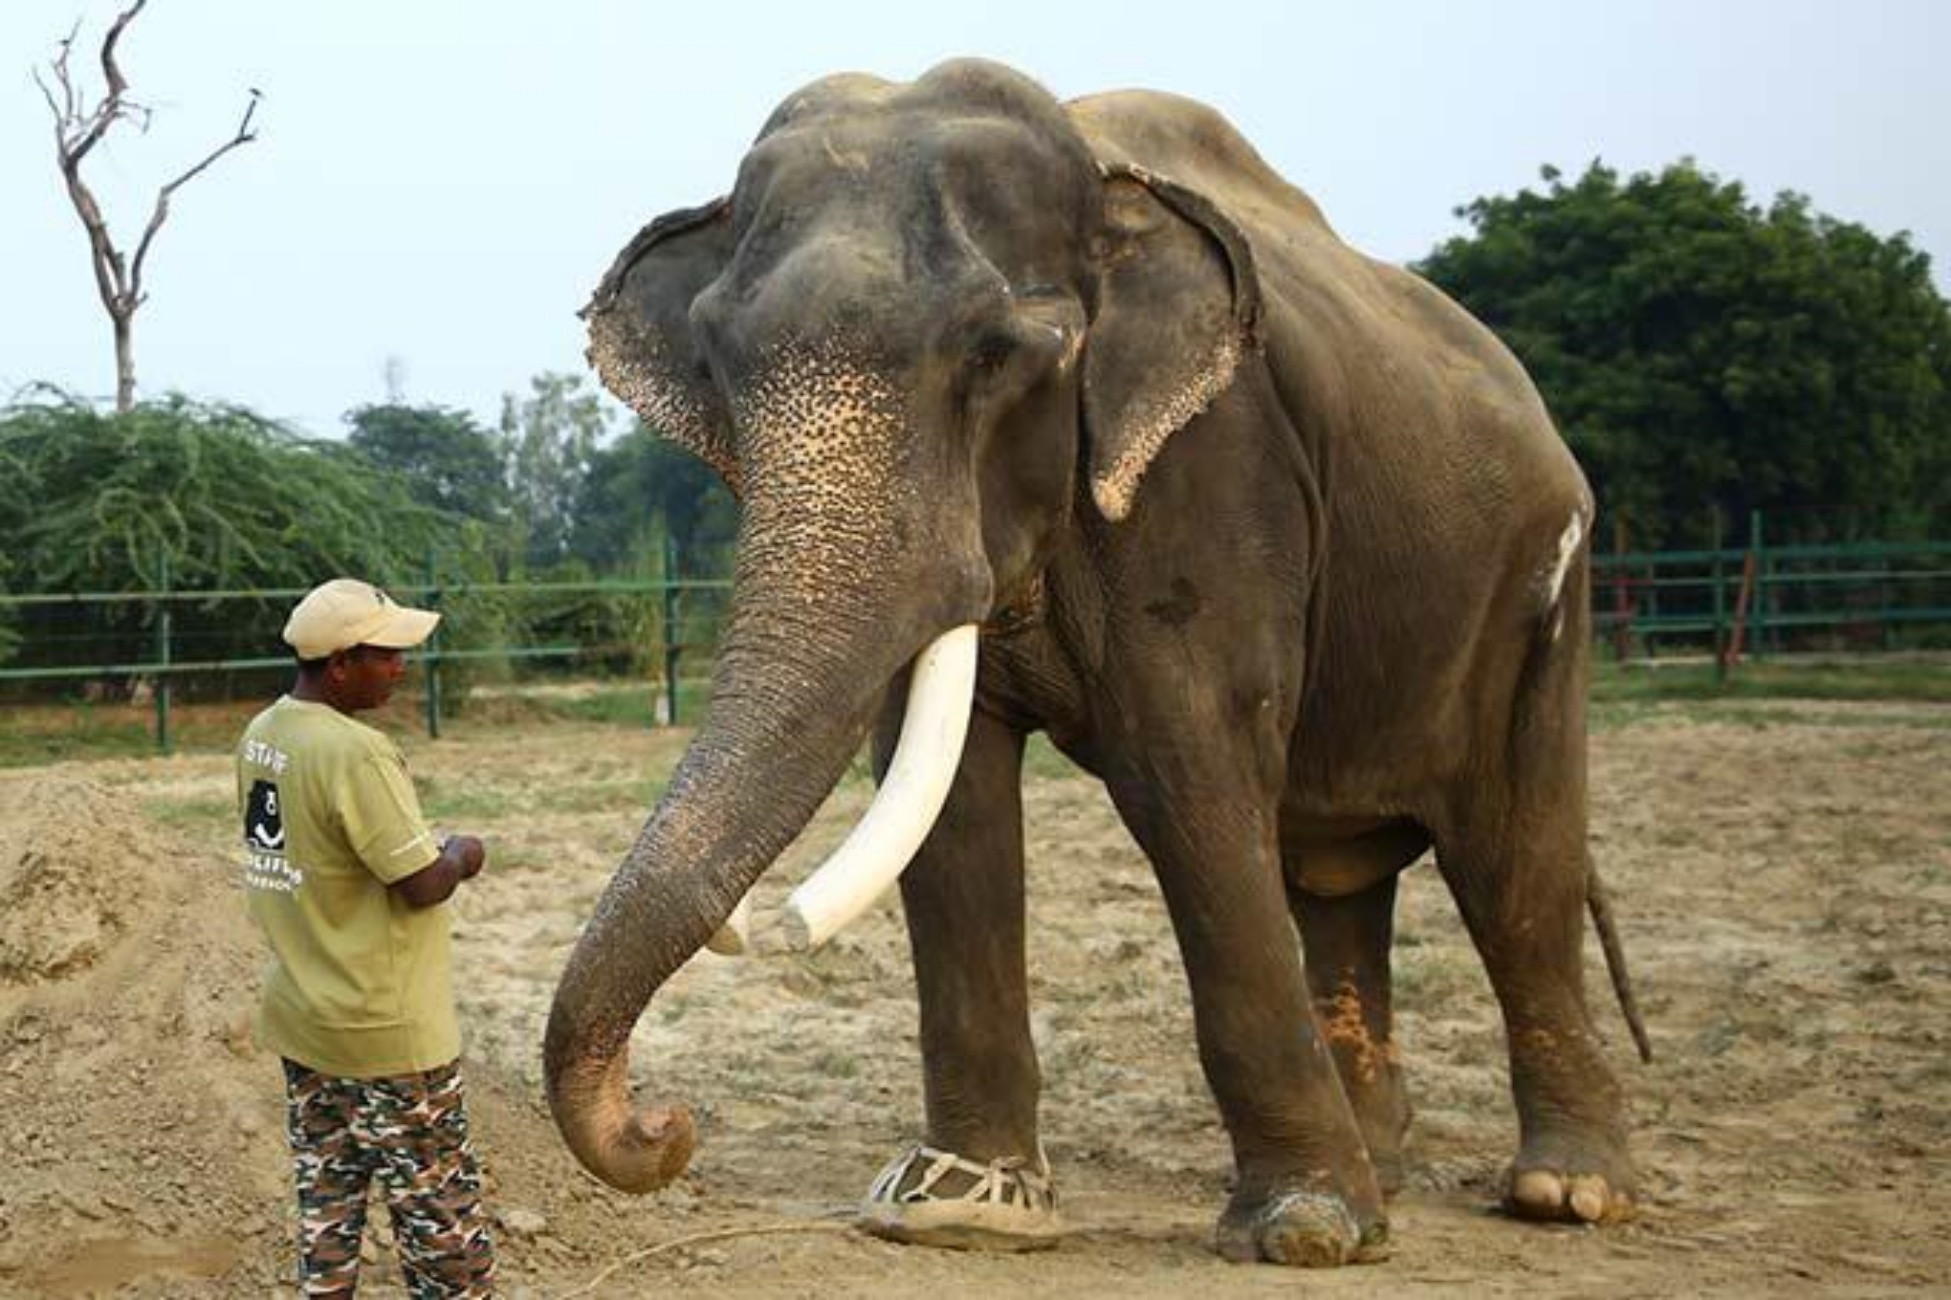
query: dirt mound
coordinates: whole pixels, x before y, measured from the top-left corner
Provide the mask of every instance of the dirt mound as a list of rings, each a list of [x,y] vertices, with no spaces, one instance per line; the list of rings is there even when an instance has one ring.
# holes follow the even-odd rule
[[[253,1043],[250,1028],[265,950],[241,898],[240,872],[228,856],[227,772],[214,768],[179,774],[178,791],[193,790],[211,815],[193,830],[177,831],[144,813],[144,786],[120,765],[105,764],[99,776],[63,771],[0,775],[0,1299],[125,1294],[174,1297],[259,1296],[292,1285],[294,1210],[283,1127],[283,1088],[277,1060]],[[534,1090],[479,1059],[467,1061],[473,1129],[483,1156],[505,1273],[577,1272],[689,1219],[696,1199],[683,1187],[660,1199],[665,1212],[619,1237],[615,1223],[630,1201],[577,1176]],[[370,1219],[362,1295],[401,1295],[390,1226],[381,1211]]]
[[[112,1287],[126,1276],[164,1272],[193,1277],[225,1272],[248,1239],[280,1227],[267,1211],[282,1189],[283,1168],[252,1135],[275,1135],[278,1116],[265,1060],[249,1045],[247,1018],[256,978],[254,940],[225,865],[144,816],[125,791],[73,774],[43,774],[0,780],[0,1163],[0,1292],[81,1293]]]
[[[126,815],[102,786],[71,778],[46,778],[14,792],[0,813],[0,981],[18,985],[65,978],[96,964],[125,934],[153,895],[154,872],[128,869],[132,859],[154,854],[140,824]]]

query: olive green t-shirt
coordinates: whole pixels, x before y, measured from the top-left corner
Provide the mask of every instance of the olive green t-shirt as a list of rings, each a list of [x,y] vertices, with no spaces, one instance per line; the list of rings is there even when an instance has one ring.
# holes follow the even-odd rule
[[[386,887],[434,863],[440,850],[422,816],[401,752],[386,736],[327,705],[283,697],[252,720],[237,753],[237,796],[243,819],[246,894],[250,913],[268,938],[272,953],[256,1024],[258,1042],[282,1056],[330,1076],[370,1078],[425,1071],[458,1058],[460,1039],[451,982],[448,905],[413,908]]]

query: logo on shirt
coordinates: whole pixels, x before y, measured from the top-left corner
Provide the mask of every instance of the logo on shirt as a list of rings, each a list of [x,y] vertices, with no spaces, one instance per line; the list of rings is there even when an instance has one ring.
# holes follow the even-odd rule
[[[247,841],[252,848],[276,852],[283,852],[285,835],[280,809],[278,788],[274,783],[260,779],[253,783],[248,802],[245,831]]]
[[[244,822],[244,839],[247,852],[246,881],[249,887],[291,893],[302,883],[302,873],[289,862],[286,852],[286,833],[281,810],[280,792],[275,782],[259,779],[253,782],[246,803]]]

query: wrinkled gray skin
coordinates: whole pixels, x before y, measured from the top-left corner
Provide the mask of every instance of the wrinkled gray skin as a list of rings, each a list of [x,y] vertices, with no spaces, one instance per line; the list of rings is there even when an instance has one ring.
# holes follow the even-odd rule
[[[1020,765],[1026,735],[1038,730],[1102,781],[1155,868],[1185,960],[1203,1065],[1233,1144],[1238,1178],[1217,1237],[1228,1256],[1323,1264],[1377,1254],[1409,1109],[1391,1033],[1389,954],[1396,875],[1431,844],[1503,1007],[1521,1135],[1508,1199],[1527,1217],[1596,1219],[1625,1213],[1634,1187],[1616,1086],[1583,1001],[1580,950],[1586,867],[1587,488],[1519,365],[1489,333],[1421,279],[1360,256],[1214,112],[1180,98],[1132,91],[1063,104],[1007,68],[956,61],[906,85],[847,75],[813,83],[778,108],[743,161],[730,199],[658,219],[621,254],[590,307],[591,356],[609,388],[720,471],[744,503],[736,592],[707,722],[602,899],[559,984],[544,1049],[551,1102],[568,1143],[588,1168],[621,1187],[650,1188],[682,1170],[693,1138],[685,1109],[630,1112],[627,1038],[649,999],[803,827],[870,731],[885,765],[910,659],[938,633],[970,621],[983,626],[975,713],[947,807],[901,884],[918,980],[929,1143],[979,1161],[1037,1152],[1039,1075],[1027,1007]],[[1320,1226],[1322,1197],[1346,1207],[1360,1241]]]

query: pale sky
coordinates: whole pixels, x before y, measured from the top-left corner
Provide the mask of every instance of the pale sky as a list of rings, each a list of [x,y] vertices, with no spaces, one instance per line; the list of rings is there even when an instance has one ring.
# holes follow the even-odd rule
[[[1886,235],[1907,230],[1951,292],[1951,4],[1940,0],[1537,0],[1205,0],[1201,3],[1034,0],[985,3],[552,0],[544,4],[412,0],[152,0],[120,46],[131,97],[157,110],[148,135],[120,126],[85,169],[124,247],[132,250],[159,185],[232,133],[251,86],[263,90],[258,139],[180,191],[151,255],[135,344],[142,396],[174,391],[243,404],[317,435],[340,436],[346,409],[385,398],[387,359],[397,357],[405,400],[468,409],[491,425],[503,395],[543,370],[584,371],[578,309],[618,248],[651,216],[728,191],[742,152],[775,104],[812,78],[843,69],[908,80],[947,56],[995,57],[1036,77],[1062,98],[1136,85],[1190,95],[1223,110],[1279,171],[1314,195],[1344,238],[1375,257],[1409,262],[1462,228],[1452,209],[1476,197],[1535,185],[1545,162],[1574,177],[1596,156],[1625,174],[1688,157],[1762,201],[1787,188],[1808,194],[1818,210]],[[119,5],[98,0],[5,0],[0,6],[0,398],[37,379],[97,397],[113,394],[112,353],[81,230],[53,167],[51,118],[31,75],[78,19],[84,23],[75,65],[100,94],[96,50]]]

